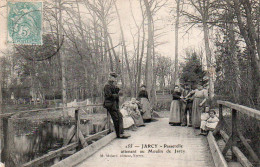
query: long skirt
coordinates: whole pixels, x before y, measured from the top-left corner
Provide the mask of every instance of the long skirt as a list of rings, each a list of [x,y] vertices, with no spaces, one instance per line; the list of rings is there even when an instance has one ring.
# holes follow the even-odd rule
[[[193,100],[192,113],[192,126],[195,128],[199,128],[201,123],[201,113],[202,113],[204,109],[204,105],[200,107],[199,104],[204,100],[201,98],[196,98]]]
[[[125,116],[127,117],[123,117],[123,126],[124,128],[128,128],[132,126],[133,124],[134,126],[134,121],[132,117],[130,116]]]
[[[206,130],[206,127],[207,121],[201,121],[200,129],[205,130]]]
[[[136,126],[143,126],[144,124],[141,114],[133,113],[132,112],[131,116],[133,119]]]
[[[177,123],[181,123],[181,114],[180,101],[178,100],[173,100],[171,104],[170,111],[169,123],[172,124]]]
[[[143,116],[142,116],[144,120],[149,119],[153,118],[152,117],[151,109],[150,104],[147,98],[141,98],[141,102],[143,114]]]

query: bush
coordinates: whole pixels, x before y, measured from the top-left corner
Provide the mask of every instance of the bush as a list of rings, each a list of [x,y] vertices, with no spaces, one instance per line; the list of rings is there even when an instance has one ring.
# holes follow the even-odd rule
[[[154,105],[153,110],[157,111],[161,111],[164,110],[169,111],[170,109],[171,101],[165,101],[167,102],[161,101],[159,102],[158,102]]]

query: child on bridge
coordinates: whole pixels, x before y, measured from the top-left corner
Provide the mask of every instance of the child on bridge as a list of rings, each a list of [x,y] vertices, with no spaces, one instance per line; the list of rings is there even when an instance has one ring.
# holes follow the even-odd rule
[[[133,119],[130,114],[130,112],[128,108],[128,105],[130,105],[126,102],[122,104],[122,109],[121,107],[120,111],[123,117],[123,125],[124,129],[130,129],[134,131],[138,128],[137,127],[136,128],[135,123]]]
[[[209,131],[214,131],[214,130],[216,127],[219,121],[218,117],[216,116],[216,112],[213,110],[209,110],[209,109],[208,105],[205,109],[205,112],[201,114],[201,124],[200,129],[201,127],[201,133],[199,134],[203,135],[207,135]]]
[[[129,104],[129,108],[130,112],[131,115],[134,120],[135,124],[137,127],[144,126],[145,126],[143,120],[143,118],[142,118],[140,110],[139,111],[138,106],[135,98],[132,98]]]
[[[207,121],[206,125],[205,126],[207,131],[213,131],[216,127],[219,121],[218,117],[216,116],[216,112],[214,110],[210,110],[209,114],[210,116],[210,117]]]
[[[200,131],[201,131],[200,135],[206,135],[207,134],[206,127],[207,121],[210,117],[209,112],[209,106],[206,106],[204,111],[205,112],[201,113],[201,120]]]

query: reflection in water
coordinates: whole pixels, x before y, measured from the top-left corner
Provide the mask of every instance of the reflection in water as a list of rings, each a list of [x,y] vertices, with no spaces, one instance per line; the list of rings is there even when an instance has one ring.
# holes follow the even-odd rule
[[[67,125],[63,125],[59,124],[43,122],[39,123],[39,122],[36,123],[31,121],[21,120],[7,119],[9,120],[4,121],[4,128],[9,129],[5,132],[4,141],[4,148],[2,151],[3,155],[1,155],[2,159],[1,159],[7,167],[11,167],[20,166],[20,165],[30,161],[47,153],[62,147],[63,141],[67,134],[70,128],[72,128],[72,124]],[[80,127],[84,136],[95,133],[104,129],[97,128],[91,121],[85,121]],[[42,166],[49,166],[54,162],[47,162]]]

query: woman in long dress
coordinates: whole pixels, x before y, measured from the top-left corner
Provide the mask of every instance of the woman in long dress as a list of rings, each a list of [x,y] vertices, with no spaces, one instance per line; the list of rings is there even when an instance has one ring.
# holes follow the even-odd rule
[[[169,124],[176,125],[180,125],[181,123],[181,110],[180,106],[181,92],[179,86],[176,86],[175,85],[174,90],[172,94],[173,99],[171,103],[170,111]]]
[[[147,90],[146,92],[146,87],[147,86],[143,85],[141,86],[141,90],[138,95],[138,98],[140,102],[142,107],[142,111],[143,115],[142,115],[144,122],[150,122],[152,117],[151,108],[149,100]]]
[[[201,118],[201,113],[204,111],[205,107],[205,102],[207,101],[208,97],[208,93],[206,89],[203,89],[203,86],[200,84],[198,84],[197,89],[196,89],[194,94],[192,98],[193,98],[192,115],[192,126],[195,128],[200,128]]]
[[[136,126],[138,127],[143,126],[144,126],[144,124],[141,114],[140,110],[138,108],[138,104],[137,106],[136,99],[134,98],[132,98],[129,105],[130,113],[130,114],[134,121]]]

